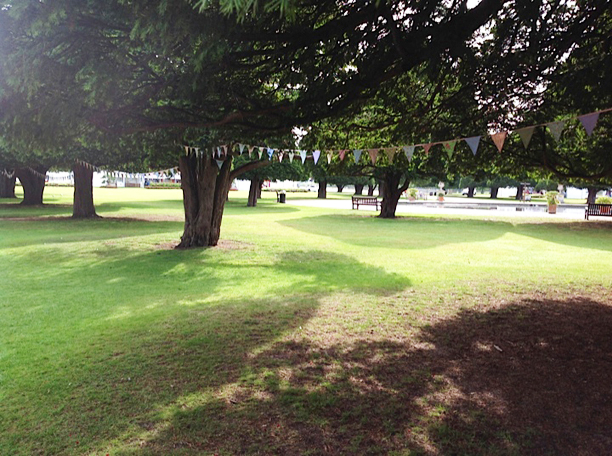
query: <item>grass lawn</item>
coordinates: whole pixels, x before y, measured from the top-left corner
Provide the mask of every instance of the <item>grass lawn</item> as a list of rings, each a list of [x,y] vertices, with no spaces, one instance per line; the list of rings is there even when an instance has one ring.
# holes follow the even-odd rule
[[[415,216],[381,221],[367,211],[332,210],[276,204],[273,191],[255,208],[246,208],[246,193],[232,192],[224,216],[221,245],[213,249],[173,250],[182,232],[182,203],[180,190],[94,189],[99,220],[71,220],[71,188],[48,187],[43,208],[23,208],[5,199],[0,204],[0,455],[418,455],[609,454],[612,450],[612,222],[544,222],[534,219]]]

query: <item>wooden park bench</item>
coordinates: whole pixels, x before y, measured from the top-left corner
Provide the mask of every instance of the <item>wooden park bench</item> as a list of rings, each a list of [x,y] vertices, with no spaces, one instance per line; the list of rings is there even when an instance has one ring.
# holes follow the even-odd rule
[[[585,212],[585,219],[588,220],[590,216],[612,216],[612,204],[608,204],[588,203]]]
[[[357,209],[358,211],[360,205],[371,206],[375,206],[376,210],[380,210],[381,205],[381,201],[375,197],[352,196],[352,209]]]

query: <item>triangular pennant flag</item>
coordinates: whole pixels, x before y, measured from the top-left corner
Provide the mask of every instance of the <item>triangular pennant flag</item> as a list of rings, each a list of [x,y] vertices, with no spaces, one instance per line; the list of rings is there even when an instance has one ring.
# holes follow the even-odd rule
[[[220,170],[222,168],[224,161],[222,160],[216,160],[216,162]]]
[[[290,152],[288,153],[289,157],[290,163],[292,163],[294,157],[294,153],[292,152]]]
[[[284,154],[282,151],[279,151],[278,155],[279,161],[279,163],[282,163],[283,158]]]
[[[578,118],[582,124],[586,131],[588,136],[592,136],[591,135],[598,121],[599,115],[598,111],[597,113],[593,113],[580,116]]]
[[[402,148],[405,154],[408,161],[409,162],[411,161],[414,153],[415,147],[416,146],[413,145],[409,146],[405,146]]]
[[[317,163],[321,153],[320,150],[317,150],[313,151],[313,155],[315,166]]]
[[[327,155],[327,159],[329,165],[330,164],[332,159],[332,151],[328,151]]]
[[[377,164],[376,163],[377,158],[379,150],[377,149],[368,149],[368,153],[371,159],[373,165]]]
[[[239,153],[242,154],[243,154],[244,151],[246,146],[243,144],[239,144]]]
[[[263,153],[263,149],[262,147],[258,147],[258,154],[260,161],[262,158]]]
[[[548,127],[555,140],[555,141],[559,141],[566,122],[564,121],[558,121],[546,124]]]
[[[222,147],[218,146],[216,148],[216,155],[217,157],[221,157],[221,148]]]
[[[490,135],[499,152],[501,153],[505,140],[508,134],[507,130]]]
[[[442,143],[444,148],[446,151],[450,159],[452,157],[457,141],[458,140],[453,140],[451,141],[446,141]]]
[[[190,147],[188,146],[184,146],[185,151],[186,155],[189,155],[190,149]]]
[[[525,149],[527,149],[533,135],[535,128],[534,126],[529,126],[531,127],[527,127],[519,129],[515,131],[520,137]]]
[[[469,146],[472,151],[473,155],[476,155],[481,137],[482,136],[475,136],[473,137],[465,138],[464,140]]]
[[[252,156],[253,150],[254,150],[256,146],[249,146],[248,148],[248,152],[249,156]]]
[[[345,155],[347,151],[348,150],[340,150],[339,153],[340,161],[343,161],[345,157]]]
[[[394,159],[397,149],[395,148],[384,148],[383,151],[387,157],[390,163],[392,163]]]
[[[304,164],[307,156],[307,152],[302,150],[301,152],[300,150],[300,154],[302,161],[303,165]]]
[[[359,161],[362,153],[362,150],[360,149],[357,149],[353,150],[353,152],[356,165]]]
[[[428,154],[430,149],[433,144],[431,143],[427,143],[429,144],[424,144],[422,145],[426,154]]]
[[[268,148],[267,151],[267,153],[269,160],[272,160],[273,152],[274,154],[274,149],[270,148]]]

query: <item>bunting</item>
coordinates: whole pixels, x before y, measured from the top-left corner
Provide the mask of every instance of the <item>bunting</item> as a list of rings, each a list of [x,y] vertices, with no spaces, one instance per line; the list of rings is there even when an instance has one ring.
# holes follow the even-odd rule
[[[279,162],[279,163],[283,163],[282,162],[284,156],[284,153],[281,151],[280,150],[278,154]]]
[[[506,138],[508,134],[507,130],[490,135],[495,145],[500,153],[501,153]]]
[[[373,165],[377,164],[376,163],[379,150],[377,149],[368,149],[368,153],[371,159]]]
[[[353,151],[355,162],[356,165],[359,161],[362,153],[362,149],[357,149],[353,150]]]
[[[472,137],[468,137],[463,140],[467,143],[471,150],[474,156],[476,155],[481,137],[482,136],[476,136]]]
[[[392,163],[394,161],[395,155],[397,152],[397,148],[384,148],[383,151],[387,157],[389,161],[389,163]]]
[[[294,154],[293,152],[290,152],[288,153],[290,162],[291,163],[293,162]]]
[[[274,149],[270,148],[267,148],[267,153],[269,160],[273,160],[272,159],[274,153]]]
[[[306,159],[307,153],[307,152],[302,150],[301,152],[300,150],[301,161],[302,159],[302,164],[304,164]]]
[[[245,149],[245,145],[243,144],[239,144],[239,154],[242,155]]]
[[[315,165],[317,164],[319,158],[321,153],[320,150],[317,150],[313,151],[313,157]]]
[[[220,170],[222,168],[224,161],[222,160],[216,160],[216,162]]]
[[[340,161],[343,161],[345,157],[345,155],[347,151],[348,150],[340,150],[339,153]]]
[[[333,153],[332,151],[328,151],[327,155],[326,153],[328,165],[331,164],[331,160],[332,160]]]
[[[535,129],[535,127],[526,127],[515,131],[518,133],[520,137],[525,149],[527,149],[530,142]]]
[[[588,114],[580,116],[578,118],[583,126],[588,136],[590,137],[598,121],[599,117],[599,111],[594,113]]]
[[[447,141],[442,143],[444,148],[446,151],[450,159],[452,157],[457,141],[455,140],[451,141]]]
[[[432,143],[430,143],[422,145],[424,149],[426,155],[430,154],[429,153],[430,148],[432,147]]]
[[[403,150],[405,154],[408,161],[409,162],[411,161],[414,153],[415,148],[416,147],[412,145],[410,146],[403,146]]]
[[[554,138],[557,143],[560,139],[560,137],[562,133],[566,122],[564,121],[557,121],[550,123],[546,124]]]

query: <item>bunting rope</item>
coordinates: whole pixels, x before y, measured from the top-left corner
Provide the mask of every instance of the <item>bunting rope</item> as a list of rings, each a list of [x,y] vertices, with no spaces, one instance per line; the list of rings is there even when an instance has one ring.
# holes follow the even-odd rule
[[[399,151],[403,150],[410,163],[416,148],[422,147],[427,156],[433,146],[442,145],[447,154],[451,158],[458,143],[465,141],[476,156],[482,138],[489,136],[500,154],[508,137],[514,133],[518,134],[526,150],[536,127],[547,127],[554,138],[558,142],[567,122],[578,119],[590,138],[598,121],[600,114],[611,112],[612,108],[608,108],[581,115],[569,117],[564,120],[549,122],[518,128],[514,130],[505,130],[485,135],[478,135],[402,146],[388,147],[379,147],[367,149],[343,149],[325,150],[328,165],[333,156],[339,156],[342,162],[345,158],[347,153],[352,151],[355,164],[359,162],[363,152],[366,152],[374,166],[381,150],[391,162]],[[321,150],[313,150],[310,154],[305,150],[285,148],[275,148],[237,143],[238,155],[246,153],[251,157],[256,150],[260,160],[265,153],[270,161],[275,155],[280,163],[287,155],[291,163],[296,155],[300,157],[303,164],[309,157],[314,160],[315,166],[318,162],[321,154]],[[216,159],[219,165],[220,159],[226,159],[232,151],[230,145],[219,145],[211,149],[212,157]],[[185,154],[193,153],[200,156],[204,156],[204,149],[190,146],[184,144]]]
[[[32,174],[40,178],[45,179],[46,179],[46,174],[43,174],[37,171],[30,167],[25,168]]]
[[[14,170],[10,173],[7,172],[6,169],[2,169],[0,172],[2,175],[9,179],[12,179],[15,174],[15,172]]]
[[[80,165],[88,169],[99,172],[100,170],[101,169],[89,163],[79,159],[75,159],[75,162]]]

